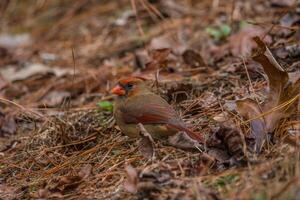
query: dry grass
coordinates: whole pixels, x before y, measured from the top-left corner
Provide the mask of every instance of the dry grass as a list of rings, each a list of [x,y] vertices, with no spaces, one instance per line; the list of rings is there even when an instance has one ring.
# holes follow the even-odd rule
[[[198,3],[191,1],[183,1],[172,5],[161,3],[159,8],[153,7],[146,0],[134,1],[127,0],[95,2],[81,0],[75,3],[68,1],[19,2],[12,0],[3,17],[7,29],[14,32],[30,31],[36,42],[14,54],[11,58],[18,60],[20,66],[24,60],[31,63],[41,62],[53,67],[57,66],[68,69],[71,73],[61,77],[50,75],[33,76],[21,81],[15,81],[2,91],[0,100],[3,113],[12,113],[18,125],[17,133],[0,139],[0,198],[5,199],[58,198],[75,199],[252,199],[258,200],[271,199],[295,199],[300,194],[300,162],[299,147],[287,144],[283,142],[292,128],[299,131],[299,115],[293,116],[280,123],[274,134],[264,146],[262,154],[256,155],[251,154],[244,148],[249,162],[230,162],[209,157],[210,147],[205,147],[203,152],[182,150],[168,145],[166,141],[156,141],[156,159],[146,160],[138,150],[138,145],[135,139],[130,139],[120,133],[113,120],[111,112],[99,109],[95,104],[100,101],[113,99],[107,92],[119,77],[134,74],[147,75],[155,79],[156,70],[149,71],[138,68],[136,61],[136,55],[145,49],[151,49],[151,40],[167,35],[170,38],[179,38],[191,48],[198,49],[209,65],[204,69],[193,69],[184,64],[180,55],[175,52],[183,46],[171,44],[173,51],[169,64],[174,69],[164,69],[160,72],[158,84],[153,84],[153,90],[159,93],[177,108],[184,120],[193,125],[194,129],[210,137],[220,126],[220,121],[241,129],[245,136],[249,135],[250,129],[247,122],[228,107],[231,101],[248,96],[254,96],[257,101],[264,101],[266,84],[257,67],[249,58],[242,60],[231,55],[215,56],[208,50],[212,42],[203,29],[211,24],[222,24],[222,12],[230,23],[246,18],[252,21],[263,21],[266,31],[270,31],[272,16],[290,9],[278,10],[263,1],[247,1],[234,4],[226,2],[212,1],[205,1]],[[137,194],[131,194],[124,189],[123,184],[127,175],[124,169],[129,164],[136,168],[139,174],[139,190]],[[53,91],[68,91],[71,97],[52,107],[43,105],[44,96]],[[124,28],[113,23],[133,5],[137,8],[133,11],[139,14],[138,20],[128,18]],[[38,55],[46,52],[56,54],[60,59],[47,63]],[[91,174],[84,178],[79,175],[81,170],[91,165]],[[290,70],[297,70],[297,64],[292,64]],[[244,18],[232,19],[240,14]],[[218,45],[228,42],[220,40]],[[279,39],[275,33],[272,38]],[[15,11],[20,15],[12,15]],[[253,64],[256,68],[251,71]]]

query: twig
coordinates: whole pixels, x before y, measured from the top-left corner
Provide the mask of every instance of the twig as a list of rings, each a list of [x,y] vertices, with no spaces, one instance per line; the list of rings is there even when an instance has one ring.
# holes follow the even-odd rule
[[[143,39],[144,37],[145,39],[145,34],[142,28],[140,20],[136,6],[135,0],[131,0],[131,5],[136,17],[136,22],[139,32]]]

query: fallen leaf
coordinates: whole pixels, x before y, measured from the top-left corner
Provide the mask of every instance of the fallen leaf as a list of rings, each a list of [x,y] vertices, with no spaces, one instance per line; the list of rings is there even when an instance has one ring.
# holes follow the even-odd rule
[[[187,49],[187,51],[186,49],[182,55],[182,57],[185,63],[193,68],[203,67],[206,66],[206,65],[201,55],[197,52],[191,49]]]
[[[61,196],[68,191],[73,190],[74,190],[83,182],[89,177],[92,171],[92,167],[90,164],[86,164],[88,165],[83,166],[77,174],[78,175],[67,175],[63,176],[58,179],[55,180],[53,184],[48,183],[46,186],[38,191],[38,196],[42,198],[53,197],[59,197]]]
[[[154,141],[152,137],[140,122],[138,125],[137,125],[140,131],[140,134],[141,138],[139,142],[139,149],[143,156],[149,159],[153,159],[155,156],[155,145]]]
[[[170,169],[162,168],[157,168],[159,169],[143,170],[141,171],[139,175],[139,184],[143,182],[151,182],[155,184],[156,185],[160,184],[164,184],[168,182],[173,176],[173,174],[171,170]],[[141,188],[140,186],[139,188]]]
[[[203,152],[203,153],[200,154],[199,159],[196,166],[198,175],[200,175],[200,176],[208,174],[209,170],[212,168],[215,163],[216,159],[212,156],[210,156],[210,155]]]
[[[260,106],[256,101],[249,99],[239,100],[236,102],[237,110],[242,116],[250,121],[250,128],[255,140],[255,149],[258,154],[268,133],[272,133],[278,125],[279,121],[283,118],[290,116],[294,113],[298,113],[297,107],[299,103],[300,85],[300,77],[295,77],[295,74],[289,75],[278,63],[275,59],[272,54],[263,41],[260,40],[259,37],[255,37],[254,39],[258,46],[258,50],[252,59],[261,64],[267,76],[268,84],[268,89],[267,98]]]
[[[138,193],[136,192],[143,193],[147,193],[154,190],[159,190],[158,185],[166,183],[171,177],[171,175],[170,171],[149,172],[145,171],[139,172],[134,168],[130,165],[125,166],[125,169],[127,176],[126,180],[125,180],[123,185],[125,190],[126,190],[131,193]]]
[[[18,63],[18,62],[14,55],[14,51],[8,49],[4,47],[3,48],[0,44],[0,67],[3,67],[7,65],[14,64]]]
[[[125,179],[124,186],[125,190],[126,190],[131,193],[136,193],[138,189],[137,187],[138,183],[138,174],[137,170],[130,165],[127,165],[125,168],[125,169],[127,176],[126,181]]]
[[[101,101],[96,104],[101,108],[101,109],[112,112],[113,110],[113,104],[109,101]]]
[[[60,178],[56,186],[54,187],[60,190],[62,192],[66,191],[67,190],[71,190],[77,188],[82,181],[82,178],[78,175],[67,175],[69,176],[64,176]]]
[[[89,177],[92,171],[92,165],[88,164],[84,166],[83,166],[79,172],[78,175],[80,178],[84,180],[85,179]]]
[[[211,147],[213,148],[209,148],[208,152],[207,152],[209,156],[213,157],[215,160],[221,163],[222,163],[230,159],[231,156],[229,155],[227,151],[223,149],[215,148]]]
[[[296,14],[298,13],[290,12],[292,13],[288,13],[281,18],[279,22],[281,23],[279,24],[286,27],[290,27],[292,26],[298,22],[300,21],[300,19],[299,15]]]
[[[152,52],[152,50],[166,49],[170,49],[175,52],[179,54],[180,54],[185,50],[185,46],[180,44],[181,43],[177,40],[176,36],[169,34],[165,34],[154,38],[150,41],[149,48]]]
[[[195,86],[196,85],[192,83],[187,81],[180,80],[180,81],[169,79],[169,81],[168,82],[164,82],[161,87],[164,89],[164,93],[168,99],[166,100],[170,101],[172,100],[177,102],[175,103],[178,103],[188,99],[189,97],[189,92],[190,94],[193,90]]]
[[[241,133],[236,129],[228,127],[222,126],[221,126],[217,132],[215,134],[218,140],[219,139],[220,140],[222,145],[224,145],[226,149],[229,154],[230,155],[234,157],[238,160],[242,159],[244,156],[244,145],[245,139],[243,138]]]
[[[15,133],[17,129],[17,125],[15,120],[13,116],[2,112],[0,110],[0,136],[2,136],[2,137],[6,135],[14,134]]]
[[[21,46],[28,45],[32,43],[32,40],[29,34],[23,34],[13,35],[7,34],[3,33],[5,34],[0,34],[0,46],[8,48],[16,48]]]
[[[263,112],[268,112],[272,109],[277,108],[276,110],[269,113],[264,116],[265,119],[267,132],[272,132],[275,128],[279,121],[279,120],[292,114],[295,110],[295,106],[299,100],[300,88],[300,77],[296,78],[292,77],[297,80],[293,83],[290,80],[289,74],[281,67],[275,59],[270,51],[264,43],[257,37],[254,38],[260,49],[252,59],[261,64],[268,78],[268,84],[269,90],[267,99],[262,106]],[[278,108],[277,107],[286,102],[292,100],[292,102],[282,108]]]
[[[257,102],[251,99],[247,98],[248,99],[244,99],[236,101],[237,106],[237,110],[240,114],[242,116],[248,119],[254,119],[250,121],[251,134],[255,141],[254,152],[259,153],[260,152],[267,134],[267,130],[266,130],[264,118],[258,118],[256,119],[257,116],[261,115],[262,111],[259,106]]]
[[[231,28],[230,26],[226,24],[222,24],[222,25],[216,28],[211,27],[207,27],[205,30],[205,32],[209,34],[211,36],[216,40],[220,40],[225,38],[229,36],[231,32]]]
[[[261,37],[265,35],[265,30],[262,29],[262,28],[251,26],[250,26],[243,29],[236,34],[232,35],[229,39],[229,48],[232,55],[237,56],[247,56],[251,54],[252,50],[256,47],[256,43],[251,39],[256,36],[257,36]],[[271,40],[270,36],[267,35],[264,40],[266,43],[270,43],[272,41]]]
[[[53,91],[49,92],[41,101],[41,104],[47,107],[54,107],[59,105],[66,99],[72,95],[68,92],[62,91]]]
[[[4,68],[0,69],[0,74],[7,80],[12,82],[15,81],[19,80],[23,80],[35,75],[42,74],[46,74],[50,73],[55,75],[55,76],[59,77],[63,76],[67,74],[71,74],[71,71],[64,69],[52,67],[52,68],[42,64],[30,64],[23,67],[20,69],[15,68],[17,67],[12,66],[8,66]]]
[[[290,63],[297,62],[299,57],[300,57],[300,44],[297,43],[293,44],[277,48],[271,51],[277,57],[284,60],[286,63]]]
[[[63,194],[61,192],[57,192],[51,191],[48,189],[39,189],[37,195],[37,197],[35,198],[40,199],[61,199],[63,198]]]
[[[281,7],[286,7],[293,6],[296,1],[297,0],[272,0],[270,1],[272,6]]]
[[[293,9],[284,15],[279,21],[280,25],[287,28],[280,29],[278,32],[278,34],[284,36],[284,37],[288,37],[289,36],[295,32],[295,30],[288,29],[288,28],[298,24],[300,21],[300,16],[296,6],[295,9]]]
[[[39,189],[38,192],[37,196],[40,198],[47,199],[51,196],[51,192],[47,189]]]
[[[171,50],[167,48],[163,48],[165,49],[158,49],[150,51],[149,56],[150,54],[151,60],[151,61],[147,63],[146,64],[146,68],[147,70],[163,68],[167,67],[168,59],[168,57],[171,52]]]
[[[1,90],[7,86],[8,84],[8,83],[0,74],[0,90]]]

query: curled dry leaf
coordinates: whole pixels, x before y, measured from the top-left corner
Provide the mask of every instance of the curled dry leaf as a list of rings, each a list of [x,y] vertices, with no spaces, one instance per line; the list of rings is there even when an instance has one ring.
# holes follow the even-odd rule
[[[257,43],[259,47],[259,52],[252,58],[257,62],[261,64],[268,78],[268,84],[269,88],[268,97],[264,104],[262,106],[262,111],[265,112],[273,111],[265,115],[266,126],[267,132],[272,132],[275,128],[279,121],[279,120],[292,114],[296,109],[297,111],[296,105],[299,100],[300,88],[300,77],[296,78],[294,76],[295,82],[290,79],[289,75],[278,63],[275,59],[270,51],[262,41],[257,37],[254,38]]]
[[[126,174],[127,172],[127,177],[124,183],[124,187],[127,191],[131,193],[135,193],[137,192],[138,178],[138,174],[137,170],[130,165],[127,165],[125,168]]]
[[[139,149],[143,156],[149,159],[153,159],[155,156],[155,145],[153,138],[151,136],[141,123],[140,123],[137,125],[140,131],[140,134],[141,138],[139,142]]]
[[[203,67],[206,66],[206,65],[203,58],[202,57],[199,53],[191,49],[188,49],[183,52],[182,57],[185,63],[193,68]]]
[[[237,109],[240,114],[244,117],[248,119],[254,119],[250,121],[251,134],[255,141],[254,151],[258,153],[260,152],[263,145],[263,143],[266,137],[267,132],[266,131],[265,122],[263,118],[255,118],[260,115],[261,115],[262,112],[257,102],[249,98],[245,99],[236,101]]]
[[[251,131],[255,138],[256,144],[255,144],[257,152],[259,152],[264,141],[267,133],[272,133],[282,118],[291,116],[293,114],[298,112],[297,107],[299,101],[300,87],[300,77],[296,78],[289,75],[278,63],[275,59],[270,51],[265,44],[257,36],[254,39],[258,46],[258,52],[254,55],[253,59],[257,62],[261,64],[267,76],[268,82],[268,89],[267,98],[265,102],[260,105],[252,99],[237,100],[237,109],[240,114],[244,117],[250,120]]]

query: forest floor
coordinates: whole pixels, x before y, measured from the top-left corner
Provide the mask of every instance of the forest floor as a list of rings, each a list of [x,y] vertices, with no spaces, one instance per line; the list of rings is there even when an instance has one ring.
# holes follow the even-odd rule
[[[0,199],[214,199],[251,199],[255,200],[276,199],[300,199],[300,105],[299,101],[300,87],[300,4],[295,0],[231,0],[227,1],[209,0],[198,1],[190,0],[127,0],[29,1],[0,1]],[[199,149],[183,150],[163,140],[154,140],[154,144],[147,144],[147,149],[141,147],[141,139],[132,139],[121,133],[114,121],[112,113],[114,96],[109,92],[120,77],[141,76],[147,78],[150,87],[168,101],[194,130],[205,135],[206,141]]]

